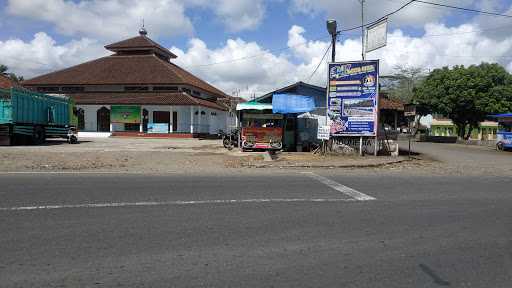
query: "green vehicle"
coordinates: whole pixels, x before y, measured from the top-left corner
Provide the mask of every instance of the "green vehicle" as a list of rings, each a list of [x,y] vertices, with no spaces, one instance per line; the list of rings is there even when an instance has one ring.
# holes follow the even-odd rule
[[[12,88],[8,90],[0,89],[0,145],[25,144],[33,144],[38,145],[44,143],[47,138],[62,138],[66,139],[71,143],[77,143],[76,129],[77,119],[75,106],[72,100],[68,96],[54,95],[49,95],[38,93],[24,89]]]

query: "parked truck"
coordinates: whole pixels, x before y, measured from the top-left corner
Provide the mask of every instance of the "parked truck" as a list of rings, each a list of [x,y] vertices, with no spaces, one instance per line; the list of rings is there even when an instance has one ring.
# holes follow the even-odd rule
[[[69,97],[60,95],[48,95],[35,92],[20,88],[13,88],[6,90],[0,88],[0,145],[25,144],[33,144],[38,145],[43,143],[48,138],[62,138],[66,139],[71,143],[77,143],[76,128],[77,120],[73,101]]]

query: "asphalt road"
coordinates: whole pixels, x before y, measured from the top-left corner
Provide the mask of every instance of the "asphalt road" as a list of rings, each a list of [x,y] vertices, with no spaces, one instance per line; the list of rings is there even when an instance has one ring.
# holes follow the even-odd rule
[[[0,287],[495,287],[512,287],[512,179],[508,177],[476,177],[450,176],[442,177],[386,175],[351,175],[335,170],[310,173],[249,170],[232,176],[112,174],[0,174]]]

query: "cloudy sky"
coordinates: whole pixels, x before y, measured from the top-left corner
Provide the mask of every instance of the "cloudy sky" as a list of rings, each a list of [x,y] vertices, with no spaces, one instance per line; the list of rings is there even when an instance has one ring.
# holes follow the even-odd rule
[[[335,18],[342,29],[360,25],[360,5],[358,0],[113,0],[0,0],[0,63],[9,66],[10,70],[28,78],[110,54],[102,46],[137,35],[143,18],[150,37],[178,55],[174,62],[222,89],[229,94],[238,89],[243,97],[261,94],[297,81],[304,81],[325,86],[326,71],[325,60],[315,74],[311,76],[329,45],[329,37],[325,28],[325,19]],[[468,65],[484,61],[500,63],[512,72],[512,18],[490,16],[415,3],[389,18],[388,46],[368,54],[367,59],[381,59],[381,74],[391,74],[397,64],[428,69],[459,64]],[[436,2],[512,15],[512,0],[431,0]],[[360,30],[343,33],[337,44],[337,61],[359,60],[361,52]],[[365,11],[368,21],[374,20],[408,2],[408,0],[366,0]]]

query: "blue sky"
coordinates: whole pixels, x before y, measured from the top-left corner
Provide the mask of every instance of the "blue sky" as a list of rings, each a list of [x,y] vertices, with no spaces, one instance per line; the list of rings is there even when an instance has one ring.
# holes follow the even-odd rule
[[[298,80],[307,80],[320,85],[324,80],[321,74],[308,77],[317,65],[326,66],[320,61],[329,43],[324,21],[330,17],[338,20],[342,29],[360,24],[360,5],[358,0],[141,0],[73,0],[0,0],[0,63],[5,63],[15,72],[30,77],[73,65],[105,55],[104,45],[136,35],[143,17],[150,37],[172,50],[178,55],[177,63],[225,90],[246,90],[245,93],[260,92]],[[415,3],[389,18],[388,46],[367,56],[381,59],[384,72],[391,73],[395,65],[423,67],[429,69],[449,65],[478,63],[482,61],[498,62],[510,69],[512,41],[505,28],[512,23],[510,18],[491,17]],[[431,0],[454,5],[504,13],[511,13],[512,0]],[[357,60],[360,53],[360,30],[343,35],[338,44],[339,60]],[[408,0],[366,0],[367,21],[373,20],[403,5]],[[253,56],[261,55],[253,59],[203,67],[197,66]],[[276,51],[286,46],[290,49]]]

